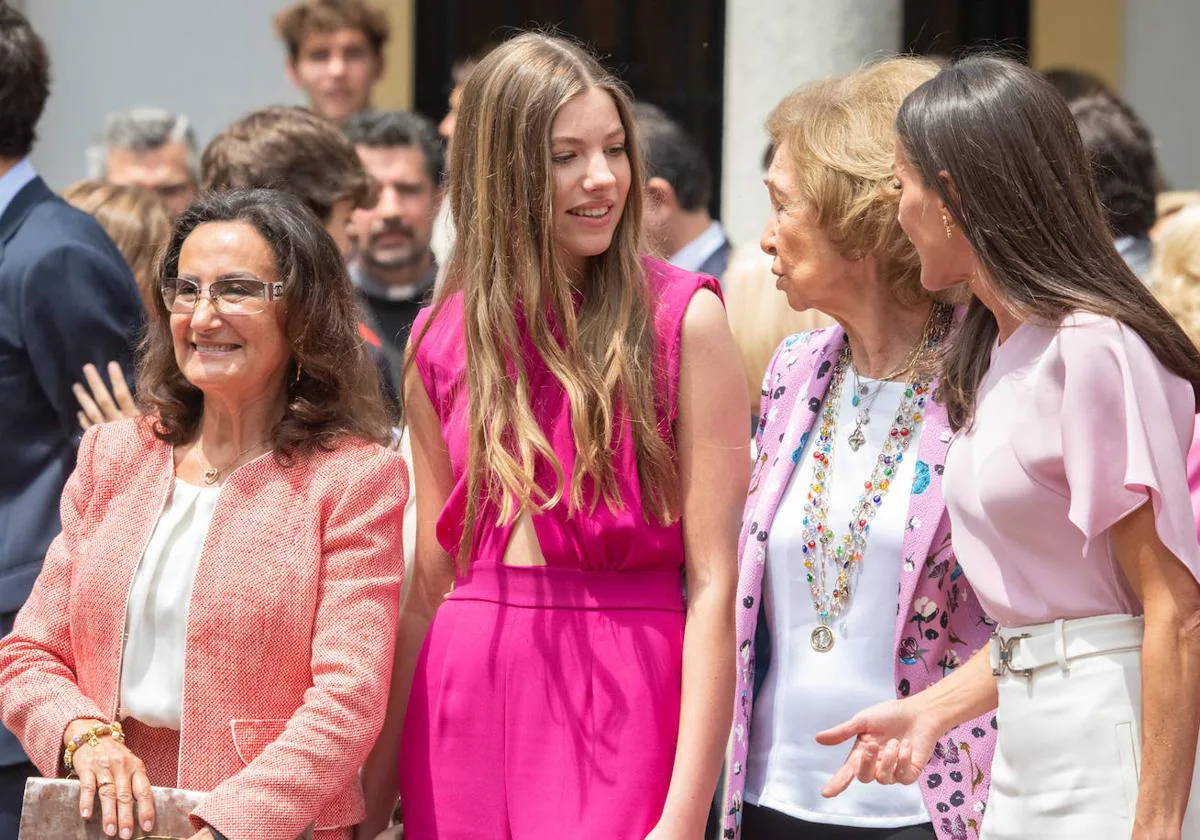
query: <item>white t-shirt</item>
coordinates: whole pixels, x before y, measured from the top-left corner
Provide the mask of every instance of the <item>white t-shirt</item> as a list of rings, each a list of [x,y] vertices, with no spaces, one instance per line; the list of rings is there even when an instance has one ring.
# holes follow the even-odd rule
[[[181,720],[187,616],[193,582],[221,487],[198,487],[177,478],[168,501],[162,510],[132,583],[128,605],[127,632],[121,671],[120,717],[133,717],[145,725],[180,730]]]
[[[895,628],[903,537],[919,442],[919,428],[872,523],[859,571],[851,581],[849,604],[831,624],[836,640],[830,652],[818,653],[809,643],[817,618],[800,551],[805,500],[812,483],[812,449],[822,420],[819,415],[771,525],[763,589],[763,606],[772,644],[770,666],[753,708],[745,800],[809,822],[867,828],[887,828],[921,824],[931,820],[917,786],[854,784],[836,799],[823,799],[819,792],[844,761],[850,744],[826,748],[815,743],[815,734],[845,720],[870,705],[895,697]],[[848,442],[858,410],[851,404],[854,377],[848,373],[842,388],[833,455],[829,521],[839,544],[896,416],[906,384],[886,381],[870,403],[870,422],[862,429],[868,441],[855,453]],[[873,395],[879,383],[863,379]]]

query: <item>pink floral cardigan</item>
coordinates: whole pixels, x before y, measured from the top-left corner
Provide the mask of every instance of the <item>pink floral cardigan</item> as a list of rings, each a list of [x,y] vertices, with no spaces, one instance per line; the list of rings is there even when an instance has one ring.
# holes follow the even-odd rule
[[[760,419],[756,434],[757,454],[740,536],[737,610],[738,667],[734,722],[723,793],[722,838],[739,838],[755,681],[755,642],[769,533],[780,501],[817,418],[838,354],[847,338],[839,326],[790,336],[775,353],[763,383]],[[951,547],[949,519],[941,496],[942,467],[951,436],[944,408],[931,399],[918,446],[916,472],[910,498],[895,625],[895,679],[898,698],[922,690],[953,670],[987,642],[992,627],[964,576]],[[970,840],[980,833],[996,733],[993,712],[952,729],[940,742],[919,783],[939,840]]]

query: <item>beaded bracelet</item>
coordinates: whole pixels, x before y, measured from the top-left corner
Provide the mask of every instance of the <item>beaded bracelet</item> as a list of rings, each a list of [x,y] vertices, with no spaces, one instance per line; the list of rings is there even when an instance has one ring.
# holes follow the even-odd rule
[[[65,748],[63,759],[64,766],[69,771],[73,769],[73,755],[84,743],[94,747],[99,746],[99,738],[107,736],[120,743],[124,743],[124,734],[120,723],[115,721],[111,723],[94,725],[82,733],[73,737]]]

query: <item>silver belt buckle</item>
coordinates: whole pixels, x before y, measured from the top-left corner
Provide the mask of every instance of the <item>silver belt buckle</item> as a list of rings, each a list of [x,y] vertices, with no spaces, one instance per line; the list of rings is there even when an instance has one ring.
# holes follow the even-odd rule
[[[992,675],[998,677],[1007,674],[1027,679],[1031,678],[1033,674],[1033,669],[1016,669],[1012,667],[1014,653],[1017,643],[1024,639],[1030,638],[1030,634],[1024,634],[1012,636],[1007,639],[1002,638],[998,632],[993,632],[992,639],[997,646],[998,656],[998,664],[992,668]]]

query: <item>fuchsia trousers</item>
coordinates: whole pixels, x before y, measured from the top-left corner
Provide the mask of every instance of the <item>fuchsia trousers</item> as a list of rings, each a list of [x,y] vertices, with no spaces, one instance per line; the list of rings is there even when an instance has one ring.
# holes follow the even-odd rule
[[[406,840],[642,840],[660,817],[671,777],[679,723],[684,617],[682,585],[679,571],[591,571],[573,568],[475,565],[436,613],[417,665],[401,744],[400,781]]]

